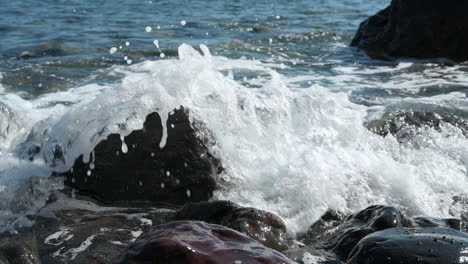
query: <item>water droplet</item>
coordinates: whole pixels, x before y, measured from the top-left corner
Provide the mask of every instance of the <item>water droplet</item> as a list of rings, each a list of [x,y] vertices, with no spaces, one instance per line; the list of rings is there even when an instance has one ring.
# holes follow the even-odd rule
[[[152,152],[151,155],[151,157],[154,157],[155,155],[156,154]]]
[[[139,185],[142,186],[143,185],[142,181],[139,181]]]
[[[117,48],[116,47],[112,47],[109,51],[110,54],[114,54],[117,50]]]
[[[161,183],[161,188],[165,189],[163,188],[165,188],[165,184],[163,183]]]
[[[191,191],[187,189],[186,193],[188,198],[191,198]]]
[[[147,33],[148,31],[148,33],[152,31],[152,28],[149,26],[148,25],[145,29]]]
[[[269,44],[272,44],[273,41],[270,37],[269,42]]]
[[[129,41],[125,42],[125,46],[129,46],[131,44],[128,42]]]
[[[171,124],[171,128],[174,128],[176,126],[173,124]]]
[[[94,163],[90,163],[90,166],[89,166],[91,170],[94,170],[95,166],[95,164]]]
[[[87,172],[87,176],[91,176],[91,170],[88,170]]]
[[[277,15],[276,18],[277,20],[281,19],[281,16]]]
[[[182,26],[185,26],[186,25],[186,21],[185,20],[181,20],[181,22],[180,22]]]
[[[164,53],[160,53],[160,57],[163,58],[165,57],[165,54]]]
[[[124,60],[128,60],[128,56],[124,56]]]
[[[159,45],[159,41],[158,40],[154,40],[153,43],[158,49],[160,48]]]
[[[122,153],[127,153],[128,152],[128,148],[125,142],[122,142]]]
[[[171,174],[170,171],[166,171],[166,176],[169,177],[170,177]]]
[[[132,60],[128,59],[127,62],[127,64],[131,64],[132,62]]]

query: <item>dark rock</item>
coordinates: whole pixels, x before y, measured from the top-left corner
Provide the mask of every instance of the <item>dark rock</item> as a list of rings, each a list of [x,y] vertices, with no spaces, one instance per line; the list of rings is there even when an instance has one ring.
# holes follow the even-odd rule
[[[437,58],[447,58],[456,61],[463,61],[468,60],[468,21],[465,16],[468,11],[468,2],[453,0],[444,1],[436,0],[393,0],[388,7],[361,23],[351,45],[364,49],[372,57],[382,59],[392,59],[398,57],[406,57],[422,59]]]
[[[3,238],[0,243],[0,264],[40,264],[41,262],[37,250],[37,246],[34,235],[30,233],[18,238],[16,237],[11,237]]]
[[[439,264],[468,263],[468,234],[451,229],[443,228],[430,228],[416,229],[394,228],[374,233],[362,239],[353,250],[348,258],[347,264],[373,264],[377,263],[396,264],[404,263],[407,264]]]
[[[167,264],[192,263],[203,263],[218,264],[231,263],[268,264],[291,263],[290,260],[280,253],[272,249],[266,247],[254,240],[234,230],[218,225],[208,224],[204,222],[194,221],[175,221],[152,228],[150,232],[144,234],[133,244],[129,247],[124,255],[114,263],[124,264],[125,263],[163,263]]]
[[[264,245],[279,251],[284,251],[288,249],[288,238],[286,226],[282,220],[277,216],[268,212],[253,208],[245,208],[228,201],[215,201],[211,202],[207,202],[191,203],[186,205],[176,213],[174,220],[195,220],[204,221],[208,223],[222,225],[238,231],[258,241]]]
[[[462,220],[453,218],[442,219],[426,217],[416,217],[412,219],[412,220],[415,227],[428,228],[436,227],[440,227],[451,228],[458,231],[467,232],[468,234],[468,223]]]
[[[298,235],[300,239],[307,241],[307,244],[315,243],[320,241],[328,235],[332,233],[334,229],[335,229],[344,222],[346,216],[337,211],[329,210],[316,222],[311,226],[309,228],[305,234]]]
[[[410,137],[415,133],[417,133],[416,129],[425,127],[429,127],[440,131],[444,125],[451,125],[460,129],[465,136],[468,137],[468,120],[462,117],[443,111],[432,112],[416,111],[412,111],[410,112],[398,112],[386,114],[382,119],[370,122],[366,125],[370,130],[380,135],[385,136],[389,134],[393,135],[401,142]]]
[[[312,226],[312,233],[308,234],[306,239],[303,241],[307,244],[320,242],[324,244],[318,246],[335,253],[342,258],[346,258],[357,243],[364,237],[370,234],[381,230],[398,227],[411,227],[412,225],[410,221],[397,209],[393,207],[380,205],[378,206],[371,206],[353,215],[351,215],[340,225],[329,230],[322,240],[324,242],[317,241],[314,237],[314,233],[317,229]],[[331,216],[334,219],[339,219],[339,217]]]
[[[163,133],[160,116],[156,113],[149,114],[146,118],[143,129],[134,131],[122,140],[120,134],[112,134],[98,144],[91,154],[90,163],[85,163],[82,156],[77,158],[71,170],[63,174],[67,186],[77,190],[79,194],[91,197],[102,203],[117,204],[131,204],[146,203],[170,206],[179,206],[189,202],[209,200],[216,187],[215,177],[220,172],[221,168],[219,161],[208,151],[208,137],[201,137],[199,132],[189,120],[188,110],[181,108],[169,116],[167,123],[168,138],[164,149],[159,147]]]
[[[166,222],[174,213],[170,210],[159,210],[147,208],[135,209],[117,208],[102,208],[87,202],[79,202],[81,207],[90,208],[95,210],[72,208],[63,209],[64,201],[60,199],[49,204],[39,211],[38,215],[30,216],[34,223],[33,227],[24,227],[17,230],[19,234],[0,234],[0,264],[6,264],[58,264],[62,263],[77,264],[87,263],[92,264],[110,263],[111,260],[117,257],[139,236],[150,229],[152,225],[156,225]],[[74,204],[78,201],[66,201],[66,204]]]

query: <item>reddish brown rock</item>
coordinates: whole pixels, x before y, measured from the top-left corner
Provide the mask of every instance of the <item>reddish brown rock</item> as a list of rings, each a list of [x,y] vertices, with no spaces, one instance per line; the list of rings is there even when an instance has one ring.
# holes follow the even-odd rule
[[[199,264],[204,263],[217,264],[234,263],[239,264],[243,263],[256,264],[282,264],[291,263],[291,261],[279,252],[264,246],[258,242],[234,230],[218,225],[208,224],[204,222],[196,221],[176,221],[157,226],[147,233],[141,236],[135,243],[131,245],[120,259],[115,261],[116,264],[133,264],[154,263],[177,264],[183,263],[188,264]]]

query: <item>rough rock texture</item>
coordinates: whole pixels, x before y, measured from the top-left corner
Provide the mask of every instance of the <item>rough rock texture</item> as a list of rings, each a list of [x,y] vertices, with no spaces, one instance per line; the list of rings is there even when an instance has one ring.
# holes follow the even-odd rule
[[[204,221],[208,223],[222,225],[238,231],[260,242],[264,245],[279,251],[284,251],[288,249],[288,238],[286,226],[282,220],[277,216],[268,212],[253,208],[245,208],[228,201],[215,201],[211,202],[207,202],[191,203],[186,205],[176,213],[174,220],[195,220]]]
[[[411,222],[397,209],[393,207],[380,205],[371,206],[355,214],[349,216],[341,223],[342,216],[338,214],[327,213],[320,221],[311,226],[303,241],[306,245],[315,244],[317,248],[321,248],[334,253],[341,258],[346,258],[357,243],[364,237],[372,233],[389,228],[402,227],[412,227]]]
[[[201,263],[220,264],[231,263],[268,264],[291,263],[290,260],[280,253],[264,246],[258,242],[234,230],[218,225],[208,224],[204,222],[194,221],[175,221],[152,228],[151,231],[143,235],[134,243],[129,247],[127,251],[120,259],[115,262],[120,264],[129,263],[135,264],[140,263],[154,263],[177,264],[183,263],[187,264],[194,263]]]
[[[435,58],[447,58],[456,61],[463,61],[468,60],[468,21],[466,17],[468,10],[468,2],[455,0],[442,1],[438,0],[392,0],[390,6],[381,11],[362,22],[351,44],[365,50],[371,57],[383,59],[392,59],[398,57],[406,57],[422,59]]]
[[[122,203],[127,204],[146,203],[178,206],[193,201],[203,201],[209,199],[216,187],[215,177],[221,170],[220,162],[208,150],[209,139],[199,136],[189,120],[188,111],[182,108],[169,116],[167,123],[168,135],[166,144],[164,148],[159,147],[163,133],[160,116],[156,113],[149,114],[146,118],[143,129],[134,131],[122,140],[120,135],[112,134],[98,144],[91,155],[89,163],[84,163],[82,155],[77,158],[72,169],[62,175],[66,176],[65,184],[77,190],[81,194],[92,197],[102,203],[115,204]]]
[[[374,232],[390,228],[401,227],[410,227],[411,225],[410,221],[397,209],[389,206],[371,206],[353,215],[349,216],[346,220],[332,236],[327,240],[325,248],[332,250],[339,256],[346,257],[360,240],[364,237]]]
[[[468,120],[462,117],[443,111],[433,112],[413,111],[411,112],[400,112],[390,113],[384,116],[382,119],[370,122],[366,125],[370,130],[380,135],[385,136],[389,134],[393,135],[401,142],[411,137],[413,133],[417,133],[416,129],[427,127],[433,128],[439,131],[445,125],[450,125],[460,129],[463,134],[468,138]]]
[[[0,264],[40,264],[41,262],[37,249],[37,244],[33,235],[34,234],[28,234],[20,237],[16,237],[8,236],[0,240]]]
[[[413,229],[395,228],[374,233],[362,239],[350,254],[348,259],[347,264],[373,264],[377,263],[396,264],[404,263],[407,264],[443,264],[468,263],[468,234],[451,229],[443,228],[435,228]]]

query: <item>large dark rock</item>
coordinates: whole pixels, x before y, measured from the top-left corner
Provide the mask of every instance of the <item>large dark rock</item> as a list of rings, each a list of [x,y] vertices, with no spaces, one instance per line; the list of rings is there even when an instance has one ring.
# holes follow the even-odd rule
[[[398,227],[411,227],[412,225],[409,219],[408,219],[397,209],[393,207],[379,205],[377,206],[371,206],[355,214],[349,216],[344,222],[337,226],[337,221],[339,221],[338,215],[328,217],[334,224],[325,228],[322,222],[312,225],[304,241],[307,244],[317,243],[322,245],[317,246],[333,252],[338,256],[345,259],[353,249],[356,244],[364,237],[375,232],[386,229]],[[320,236],[320,240],[317,240],[317,230],[323,230],[324,234]]]
[[[174,220],[195,220],[204,221],[208,223],[222,225],[238,231],[260,242],[264,245],[279,251],[284,251],[288,249],[288,238],[286,226],[282,220],[277,216],[271,213],[259,209],[242,207],[229,201],[215,201],[211,202],[207,202],[191,203],[186,205],[176,213]]]
[[[120,264],[129,263],[135,264],[152,263],[179,264],[202,263],[219,264],[232,263],[239,264],[243,263],[256,264],[270,264],[291,263],[290,260],[280,253],[264,246],[258,242],[234,230],[218,225],[208,224],[204,222],[194,221],[176,221],[154,227],[150,232],[144,234],[133,244],[129,247],[124,255],[120,259],[115,262]]]
[[[102,203],[115,204],[128,204],[147,203],[174,206],[179,206],[189,202],[208,200],[217,186],[215,178],[221,169],[220,162],[209,152],[208,148],[211,143],[206,135],[194,128],[194,124],[190,123],[188,110],[181,108],[170,115],[167,121],[167,129],[168,135],[166,144],[164,148],[159,147],[163,133],[160,116],[156,112],[149,114],[146,118],[143,129],[134,131],[122,140],[120,134],[111,134],[97,145],[91,155],[89,163],[85,163],[82,156],[77,158],[71,170],[63,174],[66,178],[65,185],[77,190],[79,194],[89,196]]]
[[[441,1],[437,0],[393,0],[389,6],[375,15],[362,22],[351,44],[365,50],[372,58],[391,59],[398,57],[406,57],[422,59],[435,58],[447,58],[456,61],[463,61],[468,60],[468,21],[466,17],[468,10],[468,2],[456,0]]]
[[[451,229],[443,228],[429,228],[415,229],[395,228],[374,233],[362,239],[350,254],[347,263],[350,264],[374,264],[378,263],[395,264],[405,263],[406,264],[443,264],[468,263],[468,234]]]

